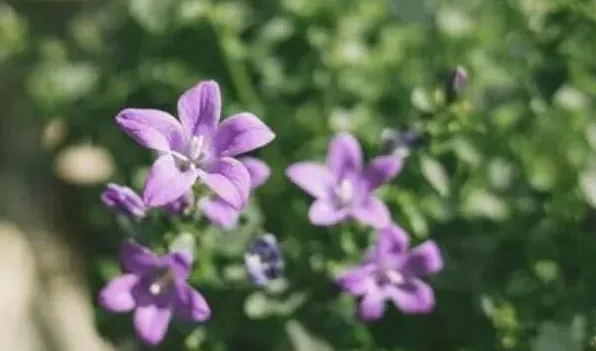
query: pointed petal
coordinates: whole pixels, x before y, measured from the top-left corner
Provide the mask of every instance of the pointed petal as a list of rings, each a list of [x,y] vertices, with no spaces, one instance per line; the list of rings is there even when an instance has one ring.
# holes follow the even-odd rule
[[[123,131],[141,145],[147,148],[163,151],[181,148],[185,142],[185,137],[181,125],[174,117],[167,113],[156,109],[131,109],[122,110],[116,117],[117,123]]]
[[[188,252],[176,251],[163,256],[162,261],[173,271],[176,281],[185,281],[190,276],[192,269],[193,259],[192,255]]]
[[[378,287],[373,288],[375,289],[370,289],[362,298],[360,302],[359,309],[359,315],[363,320],[368,321],[372,321],[380,319],[384,313],[385,308],[384,297]]]
[[[403,271],[408,272],[416,276],[421,276],[439,272],[443,267],[443,259],[438,245],[433,240],[428,240],[415,248],[408,254],[403,267]]]
[[[213,146],[215,154],[221,156],[234,156],[254,150],[263,146],[269,143],[276,137],[272,130],[253,114],[245,112],[246,113],[240,113],[228,118],[221,123],[217,129],[213,142]]]
[[[384,203],[379,199],[373,196],[370,197],[370,198],[359,206],[353,209],[352,214],[354,218],[364,224],[369,225],[376,228],[381,228],[385,227],[390,224],[391,220],[390,214],[388,209]]]
[[[344,290],[350,294],[358,296],[363,295],[371,288],[374,283],[372,274],[375,272],[375,266],[372,264],[365,264],[365,265],[353,268],[349,270],[337,278],[336,282]]]
[[[300,162],[289,166],[286,170],[287,177],[295,184],[301,188],[310,195],[316,198],[327,198],[331,196],[333,188],[336,183],[328,168],[321,164],[313,162]]]
[[[124,269],[129,272],[141,275],[146,274],[155,268],[159,263],[159,259],[152,251],[132,240],[126,240],[121,244],[119,256]]]
[[[139,281],[139,276],[135,274],[125,274],[110,281],[99,293],[99,304],[108,311],[117,313],[122,312],[129,312],[134,308],[136,304],[133,296],[132,289]]]
[[[338,179],[343,179],[345,176],[360,172],[362,168],[362,152],[360,144],[355,137],[347,133],[340,133],[330,143],[327,161],[328,166],[333,174]]]
[[[210,168],[203,180],[206,185],[220,198],[234,208],[240,210],[246,205],[250,194],[250,176],[247,169],[242,163],[237,160],[232,158],[225,157],[215,161]]]
[[[161,308],[151,303],[150,305],[140,306],[135,310],[134,317],[134,323],[135,329],[140,339],[145,343],[153,346],[159,344],[163,339],[167,331],[172,315],[171,309],[167,308]]]
[[[197,178],[197,171],[193,166],[189,166],[187,170],[181,171],[177,166],[173,157],[168,154],[164,154],[155,161],[148,175],[145,183],[143,196],[145,204],[149,207],[161,207],[179,198],[190,191]]]
[[[317,199],[311,206],[308,214],[310,222],[315,225],[322,226],[331,226],[336,224],[347,219],[349,212],[345,209],[339,209],[335,207],[332,203],[324,199]]]
[[[413,279],[405,284],[398,286],[392,286],[387,288],[386,293],[398,309],[407,314],[422,314],[431,312],[434,309],[435,303],[434,293],[431,287],[423,281],[417,279]]]
[[[402,167],[402,160],[393,156],[382,156],[374,159],[365,170],[363,176],[363,180],[366,187],[369,191],[375,190],[377,188],[381,185],[397,175]]]
[[[240,214],[240,211],[234,208],[226,202],[216,197],[212,199],[205,198],[201,201],[199,206],[203,214],[209,219],[211,223],[228,230],[235,228]]]
[[[268,165],[264,162],[256,158],[252,157],[244,157],[239,159],[247,169],[250,175],[251,181],[251,186],[253,189],[259,187],[265,183],[270,176],[271,171]]]
[[[183,126],[189,135],[194,136],[211,136],[215,131],[221,115],[221,95],[219,85],[213,79],[200,82],[195,86],[184,93],[178,100],[178,114]]]
[[[376,256],[389,255],[398,255],[403,254],[407,251],[409,243],[409,238],[405,230],[396,224],[394,223],[387,227],[379,230],[378,229],[376,248]]]
[[[207,302],[201,294],[190,286],[186,284],[180,284],[176,289],[175,313],[177,317],[190,321],[201,322],[207,320],[211,317],[211,310]]]

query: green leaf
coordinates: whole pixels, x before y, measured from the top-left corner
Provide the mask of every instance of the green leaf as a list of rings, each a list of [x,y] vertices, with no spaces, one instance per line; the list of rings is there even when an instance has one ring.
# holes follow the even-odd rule
[[[438,192],[440,196],[445,197],[449,194],[449,179],[447,174],[443,166],[436,160],[430,157],[426,156],[422,156],[420,161],[423,175],[433,188]]]
[[[308,331],[301,323],[296,320],[289,320],[286,324],[286,330],[294,351],[330,351],[335,350],[327,342],[315,336]]]

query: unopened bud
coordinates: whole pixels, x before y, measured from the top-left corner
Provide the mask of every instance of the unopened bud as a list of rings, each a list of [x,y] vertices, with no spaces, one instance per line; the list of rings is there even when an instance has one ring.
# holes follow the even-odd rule
[[[407,157],[413,150],[422,146],[424,142],[424,137],[412,129],[408,129],[403,131],[388,128],[383,130],[381,135],[382,145],[382,152],[385,154],[389,154],[401,157]]]
[[[457,66],[455,70],[451,73],[447,82],[446,83],[445,91],[447,103],[452,103],[458,98],[465,87],[467,83],[468,79],[468,74],[466,69],[462,66]]]

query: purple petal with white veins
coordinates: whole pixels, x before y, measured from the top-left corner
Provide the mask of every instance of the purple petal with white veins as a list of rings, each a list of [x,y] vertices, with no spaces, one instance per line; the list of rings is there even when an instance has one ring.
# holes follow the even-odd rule
[[[392,156],[382,156],[374,159],[364,171],[363,178],[364,185],[369,191],[373,191],[381,185],[397,175],[402,167],[402,159]]]
[[[195,168],[191,165],[184,171],[180,170],[176,164],[172,155],[168,154],[164,154],[155,161],[148,175],[145,183],[143,196],[145,204],[150,207],[161,207],[179,198],[190,191],[197,178],[198,174]]]
[[[123,266],[126,271],[140,275],[144,275],[153,270],[160,262],[159,258],[152,251],[132,240],[125,240],[120,247],[119,257]]]
[[[211,223],[228,230],[235,228],[240,214],[240,211],[234,208],[226,202],[216,197],[212,199],[205,198],[201,200],[199,205],[202,212],[209,220]]]
[[[338,277],[336,281],[339,286],[350,294],[358,296],[363,295],[370,289],[374,287],[374,277],[373,275],[376,269],[376,266],[372,264],[365,264],[365,265],[353,268]]]
[[[145,343],[152,346],[159,344],[164,338],[168,328],[168,326],[172,316],[172,310],[168,308],[161,308],[153,304],[146,305],[137,307],[134,313],[134,327],[140,339]]]
[[[117,115],[116,120],[117,123],[123,131],[141,145],[148,148],[161,151],[165,151],[173,149],[181,149],[185,144],[186,138],[181,125],[174,117],[167,113],[156,109],[136,109],[130,108],[122,111]]]
[[[271,142],[276,137],[271,129],[252,113],[245,112],[237,114],[226,119],[221,123],[217,129],[213,142],[214,153],[219,156],[234,156],[254,150],[263,146]]]
[[[268,165],[264,162],[256,158],[252,157],[243,157],[238,160],[247,168],[250,175],[251,181],[251,186],[253,189],[259,187],[265,183],[270,176],[271,171]]]
[[[196,86],[195,86],[186,91],[178,100],[178,115],[186,131],[189,136],[211,136],[215,131],[221,115],[221,95],[219,85],[214,80],[200,81]]]
[[[329,198],[336,184],[335,180],[328,168],[321,164],[314,162],[300,162],[289,166],[286,170],[287,177],[295,184],[301,188],[310,195],[316,198]]]
[[[407,272],[417,276],[422,276],[438,272],[443,269],[443,262],[440,250],[437,244],[433,240],[428,240],[410,251],[405,260],[403,268],[404,272]]]
[[[99,304],[108,311],[117,313],[122,312],[130,312],[136,305],[132,290],[140,280],[139,276],[135,274],[125,274],[115,278],[108,283],[99,293]]]
[[[176,317],[189,321],[200,322],[207,320],[211,317],[211,310],[207,302],[201,294],[193,288],[187,284],[181,284],[176,287],[175,294],[175,313]]]
[[[379,199],[377,197],[371,196],[364,202],[357,207],[352,210],[352,214],[355,219],[364,224],[369,225],[376,228],[381,228],[385,227],[390,224],[391,220],[389,211],[385,204]]]
[[[413,279],[399,286],[391,286],[386,288],[386,293],[398,309],[407,314],[422,314],[431,312],[434,309],[435,303],[434,293],[431,287],[423,281],[417,279]]]
[[[336,179],[341,179],[352,174],[361,172],[363,160],[361,147],[357,139],[353,136],[347,133],[340,133],[330,142],[327,160],[327,164]]]
[[[371,289],[361,298],[359,306],[359,315],[363,320],[368,321],[372,321],[380,319],[384,313],[385,307],[384,295],[383,295],[381,290],[377,287],[378,288]]]
[[[382,260],[393,255],[402,255],[407,252],[409,241],[408,236],[403,228],[394,223],[387,227],[377,231],[377,240],[374,252],[375,259]]]
[[[349,212],[347,209],[339,209],[331,202],[325,199],[319,199],[314,201],[309,210],[308,216],[310,221],[313,225],[324,226],[329,226],[334,225],[347,219]]]
[[[243,208],[246,204],[250,195],[250,176],[245,166],[239,161],[232,158],[225,157],[215,161],[211,166],[204,178],[203,181],[217,196],[234,208],[239,210]]]

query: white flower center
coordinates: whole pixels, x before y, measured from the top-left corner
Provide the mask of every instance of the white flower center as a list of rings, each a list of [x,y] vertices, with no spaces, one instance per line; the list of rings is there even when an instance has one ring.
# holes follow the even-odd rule
[[[193,165],[199,167],[202,162],[206,159],[206,140],[204,136],[192,136],[188,144],[185,152],[171,151],[171,153],[175,160],[176,164],[179,168],[183,170],[187,169]]]
[[[395,270],[391,269],[392,270],[386,270],[384,274],[385,276],[386,281],[387,281],[391,284],[401,284],[405,282],[404,278],[402,274]]]
[[[189,143],[188,150],[188,156],[194,161],[199,161],[201,157],[204,150],[205,144],[205,140],[204,136],[193,136],[190,141]]]
[[[168,268],[163,268],[165,269],[160,269],[153,273],[152,281],[149,287],[149,293],[155,296],[165,293],[169,291],[172,286],[173,288],[175,278],[173,272]]]
[[[351,181],[345,179],[340,182],[339,186],[336,190],[335,194],[338,201],[340,205],[344,206],[348,205],[352,202],[354,195],[354,187]]]

